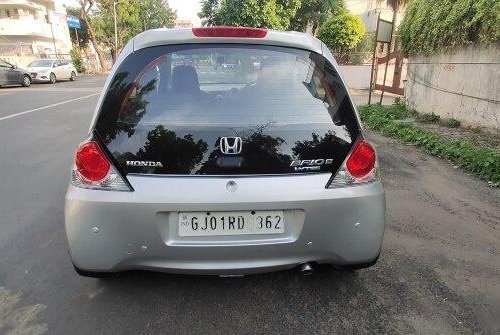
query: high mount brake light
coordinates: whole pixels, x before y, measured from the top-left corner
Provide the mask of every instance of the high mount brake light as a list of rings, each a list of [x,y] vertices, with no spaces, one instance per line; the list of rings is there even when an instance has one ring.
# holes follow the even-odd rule
[[[378,169],[376,155],[374,148],[369,142],[363,140],[359,140],[355,143],[351,152],[344,163],[330,183],[327,187],[339,187],[364,183],[371,182],[378,179]]]
[[[264,38],[267,34],[267,29],[261,28],[234,27],[203,27],[201,28],[192,28],[193,36],[200,37],[227,37],[250,38]]]
[[[74,186],[92,189],[112,190],[123,191],[130,191],[131,189],[106,156],[97,142],[91,140],[83,143],[78,148],[75,155],[75,162],[71,176],[71,182]]]

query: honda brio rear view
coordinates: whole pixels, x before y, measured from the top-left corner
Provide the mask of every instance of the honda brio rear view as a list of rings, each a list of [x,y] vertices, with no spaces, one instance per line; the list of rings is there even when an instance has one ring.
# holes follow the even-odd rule
[[[332,264],[341,267],[359,268],[373,265],[378,258],[384,231],[385,201],[374,148],[364,137],[356,112],[332,55],[324,44],[307,34],[251,28],[212,27],[174,30],[162,29],[141,33],[127,44],[110,74],[100,97],[87,139],[77,149],[65,206],[65,221],[71,259],[79,274],[94,276],[134,269],[143,269],[179,273],[235,275],[294,268],[300,265]]]

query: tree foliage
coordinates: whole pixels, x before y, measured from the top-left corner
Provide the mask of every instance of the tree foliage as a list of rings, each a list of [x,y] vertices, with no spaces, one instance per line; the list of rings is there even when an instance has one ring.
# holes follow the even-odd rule
[[[500,1],[496,0],[440,0],[438,7],[433,0],[414,0],[407,9],[399,30],[403,51],[408,54],[428,54],[456,48],[462,46],[473,44],[488,45],[500,41]]]
[[[291,19],[294,17],[301,4],[301,0],[204,0],[202,3],[202,9],[199,15],[202,20],[204,25],[221,25],[238,26],[261,27],[280,30],[285,30],[289,28]]]
[[[118,51],[134,36],[140,32],[149,29],[168,27],[173,27],[176,17],[176,13],[171,9],[166,1],[150,0],[121,0],[116,7],[117,15]],[[92,18],[96,33],[98,41],[114,51],[114,33],[113,0],[102,0],[97,3],[97,9]]]
[[[362,40],[365,33],[365,28],[363,22],[360,17],[350,13],[345,10],[337,12],[320,27],[318,31],[317,37],[325,43],[334,53],[341,54],[348,50],[352,49],[358,45]]]
[[[142,31],[150,29],[163,28],[161,27],[171,28],[173,27],[176,19],[176,12],[171,9],[168,4],[166,0],[161,1],[157,0],[141,0],[139,3],[139,15],[141,26]]]
[[[302,0],[301,6],[294,17],[291,21],[290,30],[305,31],[309,24],[312,28],[313,35],[315,33],[317,28],[321,25],[335,12],[345,9],[345,5],[343,0]]]
[[[84,66],[80,47],[74,43],[73,43],[71,51],[70,51],[72,62],[79,73],[83,73],[85,72],[85,68]]]
[[[85,20],[80,19],[81,30],[79,28],[77,33],[75,33],[75,29],[69,29],[70,35],[71,40],[73,44],[77,44],[79,48],[84,47],[86,47],[89,41],[89,36],[87,27],[84,21]],[[80,17],[81,10],[80,8],[72,7],[67,7],[66,10],[68,15],[70,15],[81,18]],[[78,44],[77,42],[76,37],[78,33]]]

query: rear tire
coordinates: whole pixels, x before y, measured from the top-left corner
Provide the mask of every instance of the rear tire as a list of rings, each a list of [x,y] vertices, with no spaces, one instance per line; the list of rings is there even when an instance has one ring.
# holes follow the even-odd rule
[[[51,73],[49,79],[50,77],[50,82],[51,84],[55,84],[57,80],[57,79],[54,73]]]
[[[24,74],[21,84],[24,87],[29,87],[31,85],[32,81],[30,77],[31,76],[25,75]]]
[[[80,276],[94,278],[105,278],[117,276],[117,273],[113,272],[95,272],[83,270],[73,265],[73,266],[75,270]]]
[[[70,77],[70,81],[75,81],[76,77],[76,73],[72,71]]]

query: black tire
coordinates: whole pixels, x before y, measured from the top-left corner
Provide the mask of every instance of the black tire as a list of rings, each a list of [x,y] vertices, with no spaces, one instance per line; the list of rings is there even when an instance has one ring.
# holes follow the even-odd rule
[[[24,75],[22,80],[21,85],[24,87],[29,87],[31,85],[32,81],[30,76],[28,75]]]
[[[72,70],[70,77],[70,81],[75,81],[76,79],[76,73],[73,71]]]
[[[113,272],[95,272],[83,270],[73,265],[73,266],[75,270],[80,276],[94,278],[106,278],[113,277],[117,276],[117,273]]]
[[[57,80],[57,79],[54,73],[51,73],[49,77],[50,78],[50,82],[51,84],[55,84]]]

